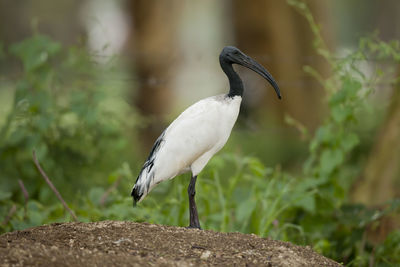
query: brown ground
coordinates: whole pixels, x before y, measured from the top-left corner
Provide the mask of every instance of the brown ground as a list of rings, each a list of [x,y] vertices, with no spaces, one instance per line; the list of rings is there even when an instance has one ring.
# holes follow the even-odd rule
[[[289,243],[271,240],[252,235],[237,233],[222,233],[205,230],[199,230],[141,223],[114,221],[104,221],[92,223],[57,223],[4,234],[0,236],[0,266],[20,266],[24,265],[39,266],[207,266],[211,265],[228,266],[340,266],[339,264],[316,253],[311,248],[295,246]]]

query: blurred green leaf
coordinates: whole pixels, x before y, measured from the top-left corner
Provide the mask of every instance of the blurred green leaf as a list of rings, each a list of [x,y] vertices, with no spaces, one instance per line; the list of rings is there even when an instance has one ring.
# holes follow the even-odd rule
[[[61,46],[59,43],[55,42],[46,36],[42,35],[36,35],[32,37],[10,47],[10,51],[20,59],[23,63],[25,71],[29,72],[34,70],[42,66],[47,63],[50,58],[56,54],[61,50]]]
[[[244,223],[245,220],[249,218],[251,214],[254,210],[256,207],[256,206],[253,199],[249,198],[239,204],[236,211],[236,215],[238,222],[243,223]]]
[[[91,188],[88,194],[88,197],[91,202],[92,203],[96,205],[99,204],[100,200],[103,195],[105,190],[103,188],[99,187]]]
[[[3,201],[8,199],[12,196],[11,192],[8,192],[0,191],[0,201]]]
[[[353,110],[349,107],[338,106],[340,105],[333,107],[331,112],[332,112],[333,119],[338,123],[341,123],[348,119],[352,116],[353,112]]]
[[[296,200],[294,204],[297,207],[299,207],[303,209],[312,214],[313,214],[316,212],[316,208],[315,197],[311,194],[307,193],[309,194],[305,194],[301,197],[297,199]]]
[[[344,158],[343,153],[342,151],[338,149],[333,149],[335,150],[324,150],[321,155],[320,161],[321,173],[325,175],[329,175],[335,168],[343,162]]]
[[[355,147],[357,145],[358,145],[360,141],[358,136],[354,133],[346,133],[341,140],[341,145],[344,151],[349,151]]]

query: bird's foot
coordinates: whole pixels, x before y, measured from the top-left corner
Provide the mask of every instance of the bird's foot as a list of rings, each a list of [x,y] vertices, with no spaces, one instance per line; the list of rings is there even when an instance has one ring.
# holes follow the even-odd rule
[[[203,229],[199,226],[201,225],[190,225],[185,228],[190,229],[197,229],[201,230]]]

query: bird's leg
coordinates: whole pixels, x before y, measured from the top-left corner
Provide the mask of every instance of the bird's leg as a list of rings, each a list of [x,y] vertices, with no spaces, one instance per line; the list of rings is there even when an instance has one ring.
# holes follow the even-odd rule
[[[195,192],[195,187],[197,176],[192,176],[188,188],[189,205],[190,219],[190,224],[188,228],[196,228],[201,229],[198,217],[197,206],[196,208],[195,197],[196,190]]]

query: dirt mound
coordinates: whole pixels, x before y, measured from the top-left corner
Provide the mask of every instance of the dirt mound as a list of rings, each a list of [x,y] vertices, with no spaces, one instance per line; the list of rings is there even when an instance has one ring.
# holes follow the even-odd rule
[[[235,265],[244,266],[340,266],[339,264],[316,253],[309,248],[296,246],[289,243],[271,240],[252,235],[237,233],[222,233],[211,231],[141,223],[113,221],[103,221],[92,223],[57,223],[4,234],[0,236],[0,266],[20,266],[24,265],[37,266],[146,266],[189,266],[210,265],[231,266]]]

